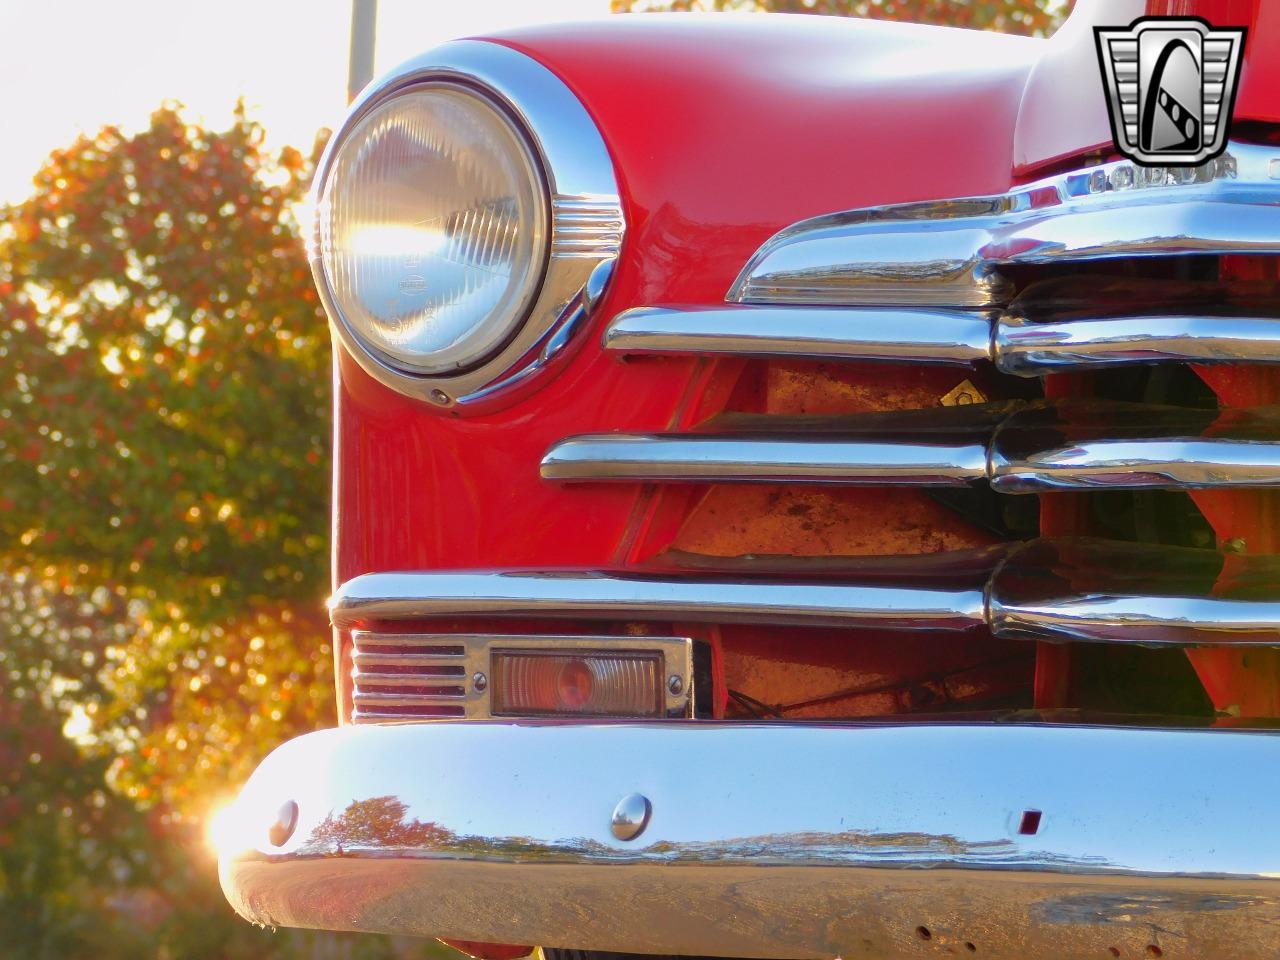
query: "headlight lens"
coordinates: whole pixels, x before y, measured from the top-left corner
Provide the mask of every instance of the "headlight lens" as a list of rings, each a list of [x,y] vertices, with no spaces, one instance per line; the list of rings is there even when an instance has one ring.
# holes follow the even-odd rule
[[[439,82],[419,85],[387,99],[362,118],[338,147],[320,197],[319,224],[323,267],[333,302],[352,332],[383,360],[415,374],[446,375],[474,367],[498,351],[518,327],[540,287],[547,252],[548,216],[542,176],[525,138],[508,117],[481,95],[457,84]]]

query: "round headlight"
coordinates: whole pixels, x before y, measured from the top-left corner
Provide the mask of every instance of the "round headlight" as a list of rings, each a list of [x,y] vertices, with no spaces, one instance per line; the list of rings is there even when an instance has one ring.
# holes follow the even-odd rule
[[[387,364],[413,374],[445,376],[475,367],[499,351],[515,333],[539,290],[547,258],[549,218],[542,171],[521,129],[489,99],[463,85],[442,81],[419,84],[387,98],[359,120],[337,148],[319,199],[320,253],[331,298],[351,332]]]

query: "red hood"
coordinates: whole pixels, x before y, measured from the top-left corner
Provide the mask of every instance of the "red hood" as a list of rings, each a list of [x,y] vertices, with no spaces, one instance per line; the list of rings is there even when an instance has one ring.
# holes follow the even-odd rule
[[[777,230],[800,219],[841,209],[937,197],[1004,191],[1009,185],[1015,119],[1028,72],[1046,45],[1044,41],[888,22],[784,15],[675,15],[631,15],[582,25],[528,29],[495,38],[543,62],[573,89],[599,124],[617,165],[630,230],[624,270],[645,273],[638,299],[647,302],[718,302],[753,250]]]

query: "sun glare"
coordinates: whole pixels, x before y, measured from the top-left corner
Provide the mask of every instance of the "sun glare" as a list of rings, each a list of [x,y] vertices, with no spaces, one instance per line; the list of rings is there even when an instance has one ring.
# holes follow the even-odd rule
[[[208,848],[216,855],[227,854],[252,847],[251,826],[240,805],[231,800],[216,807],[206,820],[205,841]]]

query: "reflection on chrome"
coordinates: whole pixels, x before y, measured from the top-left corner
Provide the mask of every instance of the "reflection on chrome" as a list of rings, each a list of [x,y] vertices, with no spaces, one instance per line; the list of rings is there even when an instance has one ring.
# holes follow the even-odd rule
[[[1128,642],[1145,645],[1187,645],[1280,646],[1280,557],[1243,555],[1176,547],[1079,539],[1035,542],[1016,551],[990,581],[988,615],[993,633],[1012,638],[1047,641]]]
[[[986,480],[1003,493],[1035,493],[1057,490],[1270,487],[1280,485],[1280,412],[1270,408],[1222,411],[1123,403],[1065,401],[1056,403],[1002,403],[836,417],[788,417],[730,414],[713,420],[697,433],[650,435],[606,434],[569,438],[554,445],[542,459],[543,478],[562,481],[723,482],[799,482],[873,485],[962,486]]]
[[[345,583],[330,602],[333,623],[340,628],[361,628],[372,622],[451,616],[511,615],[609,620],[635,618],[678,623],[696,621],[958,632],[988,627],[997,635],[1024,640],[1183,646],[1280,646],[1280,558],[1088,539],[1062,539],[915,557],[825,557],[811,564],[766,559],[707,559],[706,568],[691,564],[674,576],[588,571],[474,571],[366,574]]]
[[[687,954],[730,953],[801,958],[864,952],[889,958],[919,956],[922,926],[937,946],[1008,956],[1094,957],[1112,947],[1142,957],[1150,943],[1195,945],[1197,957],[1270,957],[1280,916],[1280,839],[1244,825],[1271,821],[1280,787],[1280,737],[1261,732],[986,725],[625,724],[585,725],[444,722],[325,730],[280,747],[255,773],[235,805],[239,818],[266,826],[283,801],[296,800],[300,819],[294,838],[277,848],[261,834],[249,849],[222,849],[221,880],[232,905],[251,921],[519,943],[569,942],[591,949]],[[619,799],[639,790],[652,804],[651,822],[634,842],[614,838],[609,817]],[[1181,775],[1117,796],[1138,762],[1143,771],[1179,770]],[[1020,832],[1028,809],[1041,814],[1034,834]]]
[[[804,308],[735,306],[723,308],[634,308],[617,315],[604,334],[604,347],[626,353],[706,353],[740,355],[965,364],[989,358],[992,314],[985,312],[884,308],[859,312],[821,307]]]
[[[316,175],[319,221],[355,195],[347,186],[331,197],[331,183],[345,145],[352,143],[365,119],[410,97],[409,88],[455,88],[498,109],[528,166],[536,166],[528,190],[522,223],[535,223],[528,210],[536,206],[546,227],[513,232],[502,197],[480,196],[477,204],[463,204],[424,225],[400,210],[399,233],[365,234],[368,223],[351,224],[361,253],[393,253],[394,294],[412,305],[459,286],[463,261],[482,266],[536,232],[546,256],[533,258],[544,266],[521,274],[521,308],[504,311],[501,324],[493,316],[483,332],[498,338],[476,355],[445,364],[433,353],[422,364],[384,354],[347,312],[326,271],[323,245],[312,240],[311,259],[319,291],[337,337],[368,374],[397,392],[454,412],[490,410],[512,401],[543,382],[550,360],[567,358],[573,333],[581,329],[583,291],[596,269],[615,262],[626,229],[612,159],[597,127],[575,94],[552,72],[533,58],[501,44],[459,39],[419,55],[370,85],[353,103],[346,119],[330,140]],[[434,229],[462,237],[464,248],[429,265]],[[380,196],[412,201],[419,182],[410,177],[395,181],[392,170]],[[487,298],[478,307],[495,306],[508,271],[499,271],[480,284]],[[467,298],[450,300],[457,324],[463,324]],[[480,161],[480,152],[475,155],[455,180]],[[425,337],[430,331],[417,323],[415,333]],[[441,200],[438,189],[426,199]]]
[[[700,308],[634,308],[617,316],[603,335],[605,348],[629,354],[707,354],[967,365],[991,360],[1001,372],[1030,377],[1056,371],[1142,363],[1177,361],[1204,363],[1280,363],[1280,296],[1271,308],[1276,315],[1228,315],[1209,309],[1199,313],[1153,313],[1032,321],[1018,313],[914,308],[803,306]]]
[[[588,619],[644,618],[699,622],[752,622],[916,630],[968,630],[983,625],[984,598],[980,584],[960,589],[943,580],[942,586],[893,586],[876,583],[742,581],[724,577],[695,579],[638,574],[563,570],[559,571],[443,572],[367,574],[346,582],[330,601],[331,616],[336,627],[357,627],[371,621],[474,614],[564,617],[568,615]]]

